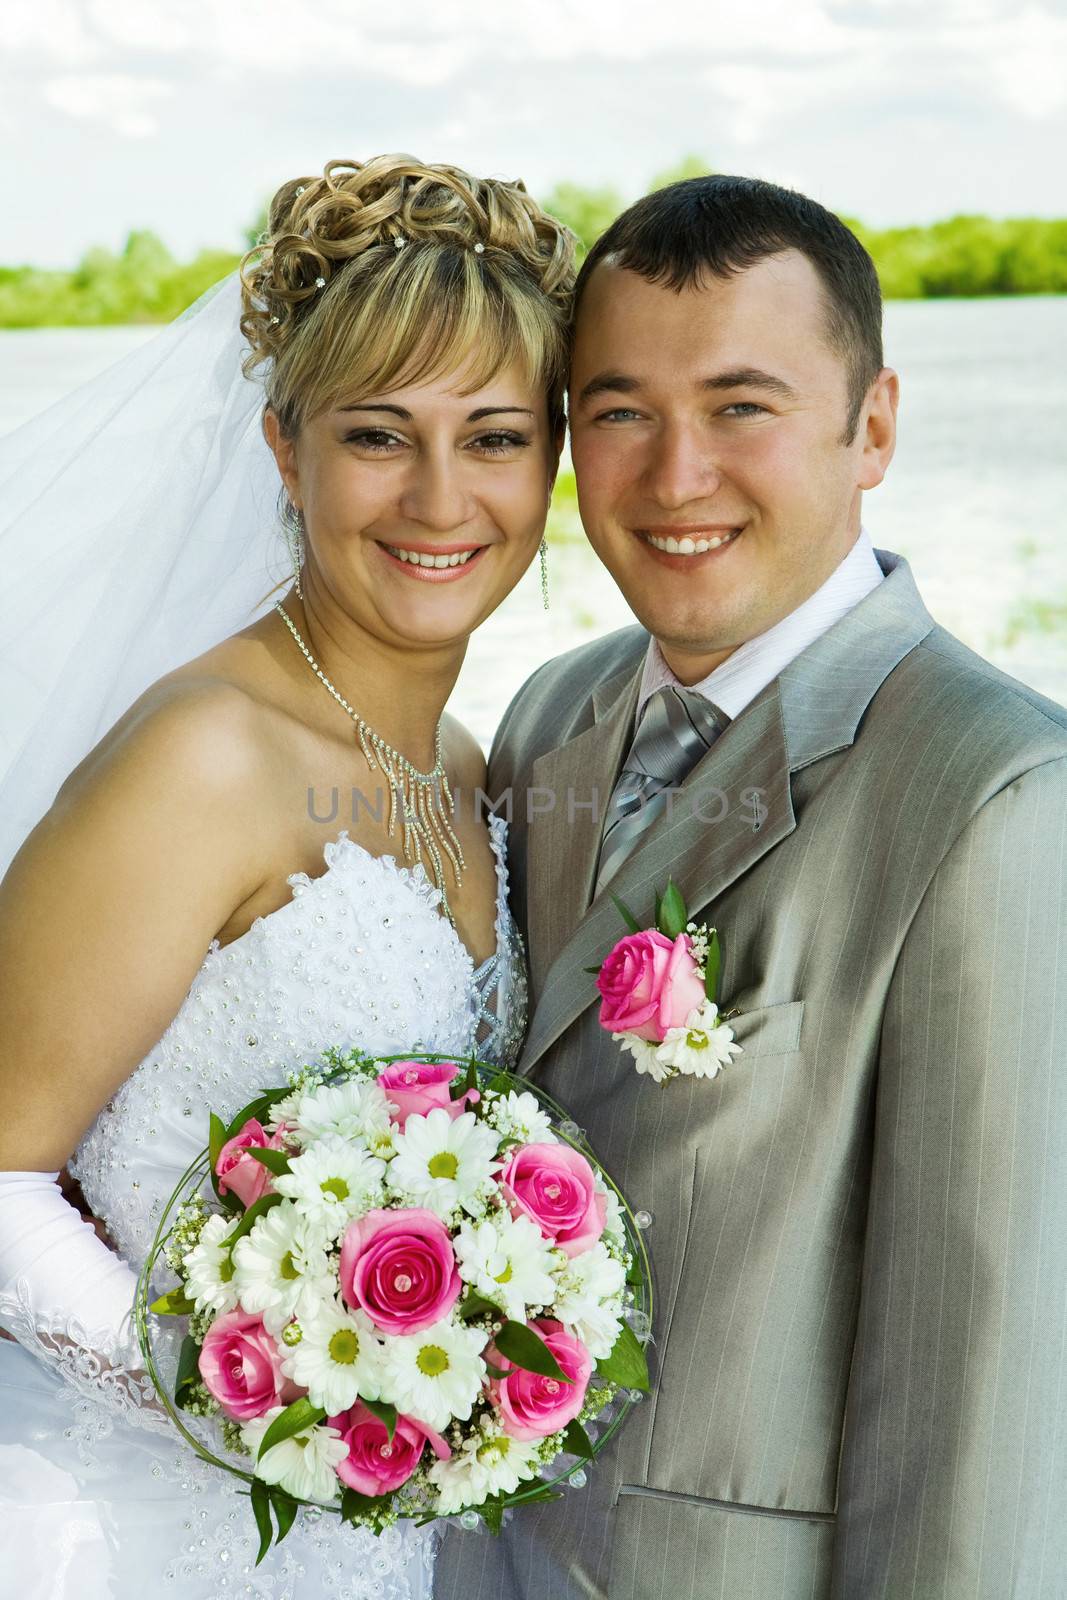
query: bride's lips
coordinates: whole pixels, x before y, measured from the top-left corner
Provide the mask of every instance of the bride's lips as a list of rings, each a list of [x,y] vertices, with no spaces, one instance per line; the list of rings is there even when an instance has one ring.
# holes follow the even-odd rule
[[[473,542],[453,543],[411,543],[393,544],[377,539],[377,544],[385,560],[392,568],[417,581],[435,583],[456,581],[478,565],[488,545]]]

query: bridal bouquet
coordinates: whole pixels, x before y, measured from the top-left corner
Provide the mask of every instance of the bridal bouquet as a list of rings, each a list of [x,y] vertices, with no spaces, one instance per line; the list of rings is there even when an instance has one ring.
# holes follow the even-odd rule
[[[430,1055],[377,1059],[356,1050],[329,1050],[280,1088],[266,1091],[227,1124],[211,1114],[209,1146],[184,1176],[168,1204],[138,1287],[137,1324],[146,1366],[170,1415],[197,1454],[248,1481],[263,1554],[289,1531],[301,1504],[321,1505],[377,1532],[402,1516],[427,1521],[450,1514],[498,1532],[506,1507],[557,1497],[563,1483],[584,1483],[584,1468],[649,1384],[643,1343],[651,1328],[651,1281],[641,1235],[621,1195],[560,1109],[527,1083],[474,1060],[461,1062]],[[160,1378],[149,1313],[189,1319],[171,1387]],[[162,1256],[180,1283],[149,1305],[149,1286]]]

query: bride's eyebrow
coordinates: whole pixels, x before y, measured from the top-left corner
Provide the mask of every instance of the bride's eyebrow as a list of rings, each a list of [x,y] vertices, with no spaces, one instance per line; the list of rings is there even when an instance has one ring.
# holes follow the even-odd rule
[[[381,403],[349,404],[338,408],[342,412],[366,412],[389,413],[404,421],[412,421],[412,414],[404,408],[393,404]],[[471,412],[466,419],[469,424],[491,416],[504,415],[524,415],[533,417],[534,413],[531,408],[516,406],[488,406],[478,408]]]

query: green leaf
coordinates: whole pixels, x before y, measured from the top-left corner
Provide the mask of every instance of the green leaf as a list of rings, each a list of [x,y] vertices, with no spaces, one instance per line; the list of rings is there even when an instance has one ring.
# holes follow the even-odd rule
[[[601,965],[595,966],[586,966],[583,970],[588,974],[595,976],[599,976],[601,969]]]
[[[527,1325],[508,1319],[493,1341],[499,1353],[515,1366],[524,1370],[568,1383],[574,1382],[562,1370],[551,1351],[540,1337]]]
[[[187,1334],[180,1348],[174,1390],[176,1404],[180,1407],[184,1406],[188,1398],[190,1389],[200,1381],[199,1358],[201,1347],[199,1343]]]
[[[274,1532],[270,1514],[270,1492],[268,1486],[263,1480],[256,1478],[252,1482],[251,1495],[252,1507],[260,1537],[260,1543],[255,1565],[259,1565],[267,1554],[273,1539]]]
[[[209,1155],[212,1174],[214,1174],[221,1151],[228,1138],[226,1127],[218,1116],[212,1111],[209,1122]]]
[[[717,932],[713,928],[710,938],[705,970],[705,991],[709,1000],[716,1001],[721,962],[721,948]]]
[[[240,1222],[226,1241],[226,1247],[232,1256],[234,1245],[249,1233],[259,1218],[282,1200],[282,1196],[272,1193],[263,1196],[245,1211]]]
[[[225,1135],[226,1141],[236,1136],[247,1121],[253,1119],[262,1122],[263,1117],[275,1103],[291,1091],[287,1089],[277,1089],[263,1092],[238,1111],[228,1124]]]
[[[148,1307],[150,1311],[159,1315],[190,1315],[195,1309],[195,1302],[189,1298],[181,1288],[175,1288],[161,1296]]]
[[[397,1421],[397,1408],[392,1404],[383,1401],[363,1399],[362,1403],[387,1428],[388,1443],[392,1444]]]
[[[606,1380],[623,1388],[634,1389],[648,1393],[650,1386],[647,1358],[645,1351],[628,1323],[624,1321],[614,1347],[609,1355],[597,1362],[597,1371]]]
[[[661,933],[673,940],[685,931],[688,918],[684,899],[672,879],[668,879],[667,887],[661,900],[657,917],[657,925]]]
[[[509,1074],[501,1072],[496,1075],[487,1086],[486,1092],[491,1094],[506,1095],[512,1091],[515,1087],[513,1079]],[[600,971],[599,968],[593,970]]]
[[[503,1522],[503,1506],[499,1500],[486,1500],[478,1509],[479,1513],[492,1535],[499,1535],[502,1530]]]
[[[247,1152],[250,1157],[266,1167],[275,1177],[287,1174],[290,1169],[290,1157],[287,1152],[279,1149],[260,1147],[250,1147]]]
[[[347,1486],[342,1489],[341,1504],[342,1521],[353,1522],[358,1518],[388,1508],[392,1499],[391,1495],[372,1497],[364,1495]]]
[[[611,898],[631,933],[638,933],[643,931],[639,923],[633,914],[621,899],[612,892]]]
[[[270,1500],[278,1524],[277,1543],[281,1543],[290,1530],[296,1517],[300,1503],[291,1494],[277,1486],[272,1486],[269,1491]]]
[[[592,1462],[595,1453],[591,1442],[585,1430],[575,1418],[569,1424],[564,1435],[564,1449],[570,1453]]]
[[[261,1460],[268,1450],[324,1419],[326,1414],[324,1408],[315,1406],[304,1396],[290,1403],[271,1424],[264,1436],[257,1453],[257,1460]]]
[[[523,1506],[543,1502],[560,1500],[563,1496],[561,1491],[546,1485],[526,1494],[515,1493],[510,1499],[510,1503]]]
[[[464,1320],[470,1320],[477,1316],[489,1313],[502,1317],[503,1313],[498,1305],[477,1293],[472,1289],[468,1289],[458,1306],[459,1316]]]

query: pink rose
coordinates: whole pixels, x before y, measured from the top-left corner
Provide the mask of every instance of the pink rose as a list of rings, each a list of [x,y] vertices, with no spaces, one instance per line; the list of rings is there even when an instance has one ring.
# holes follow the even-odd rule
[[[304,1392],[284,1376],[281,1366],[281,1352],[259,1316],[236,1310],[219,1316],[206,1333],[199,1358],[199,1370],[205,1385],[230,1417],[242,1421],[261,1416],[274,1405],[287,1405]]]
[[[453,1121],[465,1110],[468,1101],[477,1101],[480,1097],[476,1090],[471,1090],[453,1101],[450,1097],[450,1087],[460,1071],[459,1065],[451,1062],[434,1063],[411,1060],[393,1062],[378,1075],[378,1082],[396,1111],[393,1120],[403,1129],[409,1115],[425,1115],[434,1109],[445,1109]]]
[[[234,1192],[247,1209],[265,1194],[273,1191],[270,1170],[246,1153],[253,1148],[286,1149],[281,1130],[270,1136],[256,1119],[249,1119],[234,1137],[227,1141],[220,1150],[215,1169],[220,1193]]]
[[[413,1208],[400,1211],[374,1210],[349,1224],[343,1239],[340,1264],[340,1281],[343,1296],[350,1306],[363,1309],[379,1329],[388,1334],[413,1334],[447,1317],[460,1295],[462,1287],[449,1231],[442,1221],[426,1209]]]
[[[543,1234],[572,1258],[587,1250],[602,1236],[606,1222],[607,1210],[606,1196],[597,1192],[593,1171],[588,1161],[577,1151],[564,1144],[533,1144],[518,1147],[512,1152],[499,1180],[513,1210],[524,1213],[535,1222]]]
[[[500,1410],[504,1433],[519,1440],[539,1440],[566,1427],[581,1412],[592,1370],[592,1358],[583,1344],[557,1321],[542,1319],[529,1324],[549,1348],[570,1383],[542,1376],[515,1367],[494,1350],[488,1356],[491,1364],[507,1371],[507,1377],[493,1380],[491,1390]]]
[[[673,942],[657,930],[648,930],[620,939],[603,963],[596,984],[602,998],[599,1021],[602,1027],[613,1033],[633,1033],[651,1043],[661,1043],[670,1028],[683,1026],[692,1010],[701,1006],[706,998],[704,982],[698,974],[688,934],[680,934]]]
[[[428,1442],[440,1460],[452,1455],[449,1446],[440,1435],[411,1417],[398,1416],[393,1438],[390,1443],[386,1426],[359,1401],[349,1411],[327,1418],[328,1424],[338,1430],[350,1453],[336,1468],[341,1480],[361,1494],[373,1497],[393,1492],[409,1479],[420,1461],[425,1446]]]

